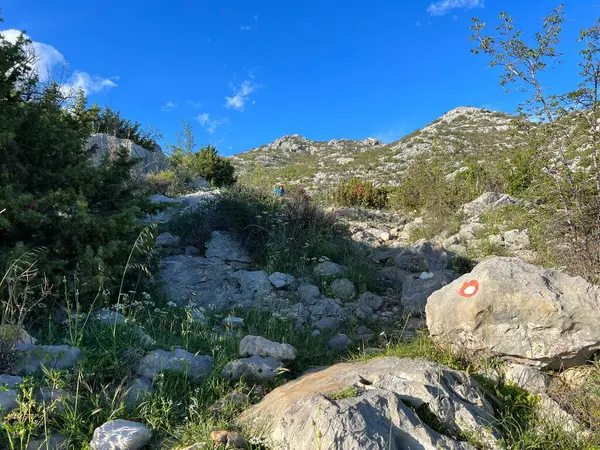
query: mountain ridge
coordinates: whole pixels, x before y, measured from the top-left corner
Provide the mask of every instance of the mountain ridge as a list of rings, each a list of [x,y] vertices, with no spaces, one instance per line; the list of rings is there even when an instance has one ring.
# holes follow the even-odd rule
[[[360,140],[336,139],[325,141],[315,141],[298,134],[283,136],[269,143],[231,157],[241,177],[254,184],[281,183],[305,187],[311,193],[329,190],[335,183],[350,177],[357,177],[379,184],[397,185],[401,182],[402,174],[413,161],[419,157],[439,151],[455,156],[457,161],[467,156],[480,153],[495,152],[517,147],[521,140],[511,129],[510,124],[516,117],[506,113],[473,107],[457,107],[445,113],[425,126],[397,140],[387,144],[371,137]]]

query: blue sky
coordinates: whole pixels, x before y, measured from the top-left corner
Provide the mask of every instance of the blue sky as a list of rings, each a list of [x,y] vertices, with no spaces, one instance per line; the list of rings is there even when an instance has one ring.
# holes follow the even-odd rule
[[[3,0],[1,30],[25,30],[46,59],[42,61],[46,69],[68,61],[71,85],[85,87],[91,101],[120,110],[123,115],[160,130],[164,136],[161,144],[174,143],[183,118],[193,123],[197,144],[214,143],[225,156],[250,149],[286,134],[299,133],[316,141],[337,138],[361,139],[372,135],[389,142],[427,124],[451,108],[468,105],[513,112],[520,99],[518,95],[504,93],[498,82],[498,71],[488,68],[486,59],[469,54],[470,18],[475,15],[491,24],[502,9],[514,14],[516,23],[530,33],[559,2],[542,0],[449,0],[296,1],[108,0],[93,2],[76,0]],[[579,28],[591,26],[600,13],[597,0],[566,0],[567,22],[565,26],[564,65],[550,70],[544,82],[547,87],[561,91],[576,84],[576,39]]]

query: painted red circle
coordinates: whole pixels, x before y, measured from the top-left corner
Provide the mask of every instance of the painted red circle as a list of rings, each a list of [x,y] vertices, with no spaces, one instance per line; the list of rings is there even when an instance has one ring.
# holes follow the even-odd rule
[[[477,280],[470,280],[470,281],[463,283],[459,291],[459,295],[465,297],[472,297],[477,294],[477,293],[479,289],[479,284]]]

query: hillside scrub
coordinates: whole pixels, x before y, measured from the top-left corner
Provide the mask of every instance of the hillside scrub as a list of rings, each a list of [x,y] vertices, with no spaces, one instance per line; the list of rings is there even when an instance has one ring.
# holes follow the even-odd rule
[[[370,182],[365,182],[357,178],[353,178],[349,181],[340,183],[336,188],[333,194],[334,200],[338,205],[346,207],[359,207],[379,209],[387,208],[388,200],[388,190],[384,187],[378,187]]]
[[[117,287],[133,244],[143,227],[141,219],[155,208],[150,204],[146,191],[131,181],[131,170],[135,163],[123,148],[112,162],[105,158],[97,168],[92,163],[92,152],[84,147],[90,131],[87,115],[83,114],[85,97],[80,93],[77,114],[64,107],[67,101],[60,86],[54,82],[43,86],[31,71],[26,39],[21,38],[14,44],[0,38],[0,123],[0,210],[5,211],[0,216],[0,273],[5,273],[12,261],[31,250],[36,249],[37,270],[48,278],[48,283],[56,287],[63,285],[64,278],[71,287],[77,280],[77,288],[82,298],[92,298],[100,290],[111,290]]]
[[[305,192],[300,190],[288,192],[283,199],[277,198],[270,192],[242,186],[234,186],[221,194],[209,209],[200,208],[196,211],[178,216],[169,224],[169,231],[183,238],[186,244],[203,249],[213,230],[226,230],[241,240],[245,248],[249,251],[257,265],[270,272],[278,271],[298,275],[306,274],[320,257],[324,256],[349,267],[351,277],[363,290],[378,289],[371,264],[365,253],[366,249],[362,249],[353,242],[345,229],[337,224],[334,216],[323,211],[315,204]]]

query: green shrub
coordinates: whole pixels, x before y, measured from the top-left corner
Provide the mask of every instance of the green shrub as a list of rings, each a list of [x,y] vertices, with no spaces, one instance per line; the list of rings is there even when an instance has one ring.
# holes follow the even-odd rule
[[[230,160],[218,155],[217,149],[213,146],[209,145],[202,147],[197,151],[195,151],[195,144],[190,124],[183,122],[184,131],[180,135],[178,141],[178,145],[171,147],[172,154],[168,159],[169,167],[175,176],[175,181],[171,186],[171,190],[175,193],[183,193],[193,190],[195,182],[199,177],[203,178],[215,187],[228,187],[236,183],[235,168],[233,164]]]
[[[176,183],[177,179],[175,172],[171,170],[164,170],[162,171],[148,174],[145,178],[145,182],[149,189],[153,194],[158,194],[169,195],[172,191]]]
[[[27,68],[27,42],[23,39],[12,44],[0,38],[0,119],[0,210],[5,210],[0,216],[0,273],[4,272],[13,259],[34,248],[44,249],[37,257],[36,270],[46,275],[55,287],[60,286],[64,277],[71,279],[77,274],[79,291],[82,299],[102,285],[107,289],[114,285],[110,280],[119,280],[133,243],[143,227],[140,219],[153,209],[144,190],[131,180],[131,170],[134,165],[125,149],[121,149],[112,162],[105,158],[97,168],[92,164],[91,153],[85,146],[89,133],[89,124],[78,115],[64,108],[65,100],[58,84],[43,87]],[[84,98],[80,93],[79,108]]]
[[[352,178],[351,180],[339,184],[334,192],[334,201],[341,206],[350,207],[360,207],[380,209],[387,207],[388,201],[388,189],[384,187],[378,187],[370,182],[364,182],[357,178]]]

